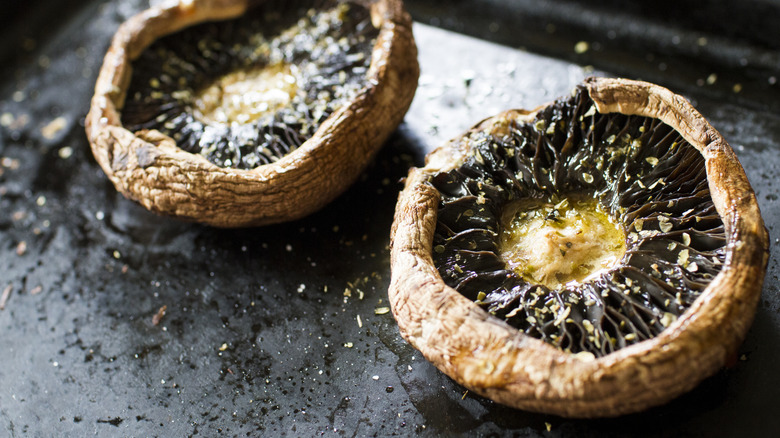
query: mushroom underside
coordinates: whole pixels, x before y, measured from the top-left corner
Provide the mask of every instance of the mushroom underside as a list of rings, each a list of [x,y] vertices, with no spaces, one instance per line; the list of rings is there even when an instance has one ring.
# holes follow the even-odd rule
[[[554,102],[529,121],[513,121],[506,133],[473,132],[467,139],[474,151],[458,168],[432,175],[430,182],[441,194],[434,244],[433,259],[445,283],[517,329],[571,353],[588,352],[598,357],[655,336],[685,312],[720,270],[724,262],[726,241],[723,224],[711,200],[703,156],[678,133],[660,120],[647,117],[599,113],[583,86],[573,97]],[[585,200],[594,200],[625,234],[625,253],[610,266],[593,266],[579,259],[572,268],[588,274],[582,281],[569,281],[552,288],[540,283],[533,274],[551,266],[560,270],[582,245],[604,246],[610,242],[591,242],[595,237],[581,237],[584,222],[579,211],[572,227],[566,228],[565,213],[587,208]],[[513,218],[544,210],[540,220],[549,229],[528,244],[545,256],[529,275],[528,256],[513,270],[501,254],[501,238],[512,224],[502,217],[517,203],[525,204]]]
[[[185,151],[201,155],[217,166],[250,169],[276,161],[302,145],[333,112],[350,101],[363,89],[378,31],[372,24],[369,10],[357,4],[332,1],[270,1],[253,8],[239,18],[196,25],[157,40],[133,62],[133,74],[122,113],[123,125],[132,132],[156,130],[174,139],[178,147]]]

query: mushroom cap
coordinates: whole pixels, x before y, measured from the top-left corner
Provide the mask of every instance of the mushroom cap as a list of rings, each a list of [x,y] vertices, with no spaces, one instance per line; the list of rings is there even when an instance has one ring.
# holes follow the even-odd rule
[[[401,0],[379,0],[369,4],[372,23],[379,29],[364,87],[356,97],[330,115],[307,141],[278,161],[249,170],[218,167],[201,156],[179,149],[172,138],[155,130],[133,133],[122,127],[121,111],[132,74],[132,63],[155,39],[205,21],[237,18],[258,1],[242,0],[192,0],[151,8],[131,18],[120,26],[112,41],[99,74],[86,123],[86,132],[95,158],[118,191],[152,211],[220,227],[240,227],[278,223],[303,217],[321,208],[349,187],[402,120],[415,94],[419,70],[410,17],[405,11]]]
[[[424,168],[411,170],[398,202],[391,237],[391,258],[392,278],[388,296],[402,336],[443,372],[472,391],[512,407],[570,417],[609,417],[635,412],[658,405],[694,388],[700,381],[716,372],[735,354],[752,321],[761,291],[768,257],[768,237],[754,193],[736,156],[721,135],[682,97],[654,84],[620,79],[590,78],[583,84],[600,113],[618,113],[656,118],[673,128],[703,155],[712,201],[726,229],[726,264],[689,309],[656,337],[626,347],[596,359],[572,354],[525,334],[493,316],[449,286],[442,279],[431,257],[440,193],[427,182],[434,174],[457,168],[472,151],[467,136],[477,130],[501,134],[513,120],[530,121],[538,111],[511,110],[481,122],[464,135],[430,153]]]

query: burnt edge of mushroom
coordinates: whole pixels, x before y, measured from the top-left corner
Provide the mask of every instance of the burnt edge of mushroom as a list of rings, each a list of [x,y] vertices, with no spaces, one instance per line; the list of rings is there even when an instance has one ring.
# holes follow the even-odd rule
[[[371,22],[378,30],[363,88],[350,100],[327,116],[310,138],[288,153],[283,153],[272,162],[250,169],[217,166],[199,154],[190,153],[179,147],[174,139],[154,129],[132,132],[123,125],[121,116],[132,77],[132,62],[140,57],[145,49],[162,37],[205,22],[238,18],[264,2],[255,0],[194,0],[169,6],[153,7],[133,17],[121,25],[112,41],[99,74],[86,123],[86,131],[96,160],[119,192],[154,212],[220,227],[255,226],[283,222],[303,217],[323,207],[352,184],[402,120],[415,94],[419,69],[410,18],[400,0],[383,0],[354,3],[369,10]],[[323,2],[311,1],[313,6]]]
[[[403,336],[439,369],[474,392],[513,407],[571,417],[609,417],[635,412],[663,403],[695,387],[702,380],[716,371],[734,355],[750,326],[761,291],[768,255],[768,237],[752,190],[742,168],[728,144],[685,99],[661,87],[649,83],[618,79],[590,78],[580,88],[581,102],[592,101],[597,114],[637,120],[648,117],[654,127],[661,122],[675,131],[666,134],[682,137],[702,158],[708,188],[718,218],[710,216],[708,227],[720,234],[726,245],[698,242],[718,254],[710,272],[715,277],[692,293],[677,318],[640,342],[615,341],[620,348],[595,349],[569,341],[568,352],[523,332],[498,316],[505,316],[485,302],[488,295],[468,298],[447,284],[433,260],[446,252],[446,243],[436,238],[442,193],[434,187],[436,176],[466,169],[477,160],[487,163],[492,158],[476,157],[473,139],[488,135],[510,138],[511,131],[521,125],[533,130],[535,122],[555,114],[556,103],[533,111],[512,110],[482,122],[460,137],[430,154],[423,169],[412,169],[397,205],[391,240],[392,279],[389,294],[391,305]],[[579,188],[591,184],[583,169],[577,169],[574,184]],[[676,239],[673,228],[664,233],[656,222],[657,238]],[[504,284],[507,271],[490,278],[482,284]],[[535,143],[531,155],[543,160],[542,155],[555,153],[556,148],[544,145],[545,152],[538,156]],[[572,332],[582,331],[582,322],[572,318]],[[569,109],[587,118],[590,107]],[[603,291],[593,287],[586,292],[599,294]],[[578,148],[575,141],[562,147]],[[481,299],[486,311],[473,299]],[[670,171],[685,173],[687,168]],[[457,191],[457,183],[448,188]],[[484,223],[475,228],[487,229]]]

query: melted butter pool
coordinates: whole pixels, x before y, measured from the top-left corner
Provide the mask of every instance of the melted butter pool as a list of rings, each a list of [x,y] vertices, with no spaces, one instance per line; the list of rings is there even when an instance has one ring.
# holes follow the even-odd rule
[[[503,230],[499,245],[500,254],[508,267],[529,282],[556,289],[570,282],[581,282],[587,278],[617,264],[626,252],[626,236],[620,225],[605,211],[599,202],[593,199],[578,199],[571,198],[555,203],[533,200],[523,200],[510,207],[502,219]]]
[[[293,73],[291,64],[280,62],[264,67],[238,70],[220,77],[198,92],[193,102],[195,117],[205,123],[240,124],[251,123],[264,115],[275,111],[289,104],[298,90],[297,79]]]

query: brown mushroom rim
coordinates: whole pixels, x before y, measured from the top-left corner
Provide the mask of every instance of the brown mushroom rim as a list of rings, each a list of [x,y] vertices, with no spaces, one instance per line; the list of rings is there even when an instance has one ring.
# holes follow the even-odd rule
[[[370,54],[370,64],[361,78],[361,89],[350,99],[346,99],[321,121],[308,139],[301,139],[300,145],[252,169],[218,167],[199,153],[189,153],[179,147],[175,139],[155,129],[141,129],[133,134],[122,124],[121,117],[133,73],[132,64],[157,40],[180,30],[206,22],[234,19],[243,15],[250,6],[262,8],[266,2],[254,0],[192,0],[166,6],[153,7],[123,23],[115,35],[100,72],[86,123],[87,135],[97,161],[119,191],[152,211],[223,227],[260,225],[291,220],[305,216],[321,208],[346,189],[357,177],[402,119],[413,98],[419,73],[414,42],[411,31],[411,19],[404,9],[401,0],[378,0],[367,3],[371,26],[377,32]],[[295,140],[289,131],[277,129],[276,134]],[[350,8],[360,12],[363,7]]]
[[[188,152],[201,155],[218,166],[250,169],[277,161],[309,139],[324,120],[366,88],[366,75],[370,66],[372,52],[379,30],[372,25],[369,9],[358,4],[332,1],[269,0],[236,19],[200,24],[161,38],[148,47],[133,63],[133,73],[122,114],[122,123],[130,131],[156,130],[174,139],[178,147]]]
[[[577,417],[613,416],[641,410],[664,402],[690,389],[717,370],[734,353],[750,325],[760,293],[768,255],[768,239],[753,192],[731,148],[687,101],[663,88],[643,82],[589,78],[574,96],[533,112],[511,111],[487,120],[429,156],[425,168],[412,170],[398,202],[392,236],[390,301],[403,336],[440,369],[475,392],[518,408]],[[482,208],[500,211],[490,199],[508,197],[515,180],[535,198],[553,200],[556,193],[589,194],[623,223],[628,251],[619,264],[594,282],[584,281],[579,289],[549,288],[515,280],[501,259],[488,256],[500,225],[485,215],[458,216],[458,208],[468,197],[483,198]],[[446,279],[457,253],[484,265],[449,286]],[[609,142],[612,129],[631,134],[626,144]],[[616,157],[612,162],[602,153],[613,146],[634,158]],[[456,248],[441,270],[434,262],[449,246]],[[597,299],[615,306],[618,312],[584,302]],[[601,150],[604,161],[599,172],[591,150]],[[613,320],[635,329],[618,336]],[[511,158],[522,175],[503,170]],[[492,148],[497,143],[514,143],[514,158],[508,148]],[[525,311],[520,331],[511,318]],[[655,139],[652,143],[634,143],[645,135]],[[464,297],[456,288],[463,288],[478,296]],[[538,311],[543,323],[528,322]],[[456,173],[466,175],[460,182],[450,177]],[[542,297],[561,299],[545,305]],[[522,306],[500,307],[514,301]],[[663,184],[651,178],[662,174]],[[583,141],[582,133],[595,136]],[[708,192],[711,201],[701,202]],[[562,141],[555,141],[560,128]],[[608,183],[618,186],[605,191]]]

